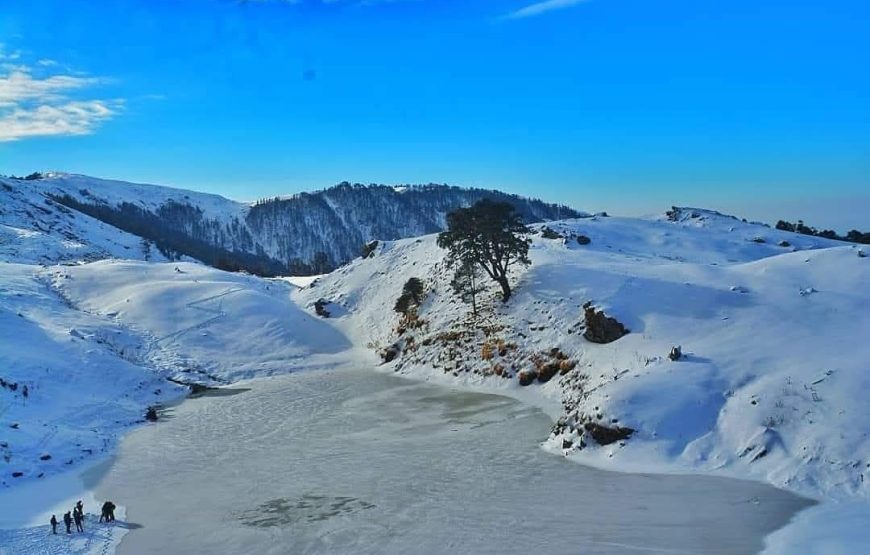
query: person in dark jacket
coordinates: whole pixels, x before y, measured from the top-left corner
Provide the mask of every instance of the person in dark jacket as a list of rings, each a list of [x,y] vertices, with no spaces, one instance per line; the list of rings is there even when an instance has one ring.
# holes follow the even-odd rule
[[[70,534],[71,532],[72,519],[70,513],[71,512],[66,512],[63,517],[63,519],[66,529],[67,534]]]
[[[101,509],[101,515],[99,521],[99,522],[103,522],[104,520],[108,522],[108,506],[110,502],[109,501],[105,501],[102,506]]]
[[[83,504],[82,500],[80,500],[76,503],[74,512],[78,512],[79,514],[83,515]]]
[[[55,515],[53,514],[51,517],[50,522],[52,529],[52,533],[56,535],[57,533],[56,529],[58,524],[58,520],[57,520]]]
[[[109,501],[108,504],[108,520],[114,522],[115,520],[114,510],[116,509],[116,505],[113,502]]]
[[[77,532],[83,532],[83,514],[77,510],[73,510],[73,516]]]

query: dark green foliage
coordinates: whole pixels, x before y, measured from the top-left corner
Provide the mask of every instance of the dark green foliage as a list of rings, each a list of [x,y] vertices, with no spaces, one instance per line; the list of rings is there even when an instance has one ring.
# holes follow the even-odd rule
[[[298,194],[291,197],[263,199],[255,203],[244,218],[255,237],[273,237],[275,244],[270,251],[275,258],[285,260],[297,257],[301,247],[328,252],[332,268],[372,251],[359,249],[374,239],[385,241],[418,236],[444,231],[444,215],[459,207],[468,206],[483,198],[511,204],[527,223],[579,217],[584,215],[563,205],[549,204],[504,193],[479,189],[467,189],[436,184],[398,187],[379,185],[366,185],[345,182],[322,191]]]
[[[551,228],[545,225],[541,230],[542,237],[546,239],[559,239],[563,236]]]
[[[527,265],[531,263],[528,257],[530,240],[526,237],[530,231],[519,215],[510,204],[483,199],[468,208],[461,208],[449,213],[447,218],[448,230],[438,235],[438,246],[449,250],[448,261],[451,265],[470,261],[482,268],[490,278],[498,283],[502,290],[502,300],[507,303],[512,293],[508,277],[511,266],[518,264]]]
[[[805,225],[803,221],[799,219],[796,224],[783,220],[779,220],[774,227],[780,230],[799,233],[805,235],[816,236],[836,240],[845,241],[863,244],[870,244],[870,232],[862,232],[858,230],[851,230],[844,236],[840,236],[833,230],[821,230]]]
[[[478,314],[477,305],[477,296],[485,290],[480,278],[478,265],[471,258],[457,261],[455,274],[450,284],[451,288],[463,301],[472,305],[472,314],[476,318]]]
[[[864,244],[870,244],[870,232],[861,232],[858,230],[850,230],[846,236],[846,240],[849,241]]]
[[[406,315],[414,308],[418,307],[422,302],[424,294],[424,283],[418,278],[412,277],[404,284],[402,293],[394,306],[394,311]]]
[[[326,308],[328,304],[327,300],[321,298],[316,301],[314,306],[316,314],[321,317],[326,318],[330,317],[330,312]]]
[[[239,251],[232,251],[212,245],[204,240],[193,238],[181,230],[166,225],[167,221],[181,222],[177,226],[201,227],[196,237],[208,236],[208,224],[204,223],[201,217],[201,209],[185,204],[170,202],[160,207],[157,214],[148,211],[135,204],[124,202],[116,206],[105,204],[93,204],[82,202],[68,195],[59,196],[55,195],[50,197],[57,202],[112,225],[120,229],[152,241],[162,254],[171,260],[187,255],[219,269],[232,272],[243,271],[266,277],[272,277],[294,271],[293,265],[286,265],[261,253],[256,254]]]
[[[409,296],[416,305],[421,303],[424,291],[424,285],[421,279],[413,277],[407,281],[403,287],[403,295]]]

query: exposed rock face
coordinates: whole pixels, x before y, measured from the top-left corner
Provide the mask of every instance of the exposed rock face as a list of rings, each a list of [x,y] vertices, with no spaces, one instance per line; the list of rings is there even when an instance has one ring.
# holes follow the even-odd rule
[[[527,386],[532,384],[538,376],[537,371],[524,371],[519,373],[518,378],[520,386]]]
[[[364,244],[361,252],[361,256],[363,259],[372,257],[379,244],[379,241],[374,240]]]
[[[330,316],[330,312],[326,308],[329,301],[323,299],[319,299],[314,303],[315,312],[319,317],[327,318]]]
[[[401,350],[400,346],[397,344],[393,344],[386,348],[381,351],[380,355],[384,364],[388,363],[396,359],[396,357],[400,354]]]
[[[618,426],[610,427],[605,426],[592,422],[588,422],[583,425],[585,430],[599,445],[607,445],[629,438],[635,430],[631,428]]]
[[[673,346],[669,354],[668,357],[671,361],[676,361],[682,358],[681,346]]]
[[[591,239],[588,237],[584,235],[578,235],[576,238],[577,243],[580,245],[587,245],[591,243]]]
[[[614,318],[608,316],[602,311],[598,311],[587,302],[584,306],[586,329],[584,333],[584,338],[593,343],[606,344],[614,341],[629,333],[628,329]]]

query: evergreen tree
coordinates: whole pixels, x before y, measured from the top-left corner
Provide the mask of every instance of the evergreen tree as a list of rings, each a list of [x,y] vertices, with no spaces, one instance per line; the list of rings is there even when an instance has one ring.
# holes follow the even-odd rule
[[[478,313],[477,296],[485,290],[479,275],[479,267],[470,257],[462,260],[458,261],[456,271],[450,285],[454,292],[459,295],[463,302],[472,304],[472,313],[476,321]]]
[[[424,292],[424,284],[422,280],[413,276],[404,284],[402,293],[397,300],[394,306],[394,311],[403,314],[407,315],[412,308],[415,308],[422,303]]]
[[[512,293],[508,277],[511,266],[516,264],[529,265],[528,252],[530,241],[526,236],[530,231],[510,204],[482,199],[469,208],[460,208],[448,214],[447,218],[448,230],[438,235],[438,246],[449,250],[448,258],[453,264],[465,261],[471,261],[484,270],[489,277],[498,283],[502,290],[502,300],[507,303]]]

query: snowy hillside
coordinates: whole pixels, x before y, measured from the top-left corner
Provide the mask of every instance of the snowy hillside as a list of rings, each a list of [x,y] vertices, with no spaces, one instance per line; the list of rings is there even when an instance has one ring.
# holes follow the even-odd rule
[[[476,325],[468,318],[469,309],[448,290],[450,276],[433,236],[384,244],[371,259],[355,261],[297,293],[307,306],[322,298],[337,312],[336,324],[357,342],[381,350],[395,344],[403,352],[386,366],[400,373],[500,391],[538,404],[559,420],[547,445],[581,461],[614,469],[721,472],[737,476],[751,476],[813,496],[867,497],[870,474],[870,410],[864,398],[870,384],[867,365],[870,349],[864,339],[870,329],[870,257],[861,258],[857,246],[779,231],[708,212],[683,209],[695,217],[650,220],[599,218],[548,223],[562,238],[535,237],[530,254],[533,265],[519,278],[514,299],[502,307],[491,290],[489,307]],[[398,330],[399,316],[385,317],[409,277],[420,277],[428,286],[428,296],[419,314],[422,322]],[[627,326],[631,333],[609,344],[594,344],[584,339],[584,303],[589,301]],[[599,448],[595,437],[620,428],[635,430],[629,439]],[[673,346],[682,346],[683,358],[673,362],[666,357]],[[519,374],[541,376],[526,387],[520,386]],[[558,371],[550,380],[546,370],[553,361]],[[592,239],[588,246],[577,243],[578,234]]]
[[[252,205],[237,202],[215,195],[151,185],[143,185],[68,174],[48,174],[40,179],[28,180],[0,179],[0,199],[8,195],[24,199],[32,205],[49,204],[84,213],[153,242],[162,253],[171,257],[186,255],[222,269],[242,269],[261,275],[323,273],[359,255],[362,245],[374,239],[387,240],[416,236],[443,230],[446,214],[456,208],[469,205],[482,198],[491,198],[512,203],[529,223],[583,215],[571,209],[499,192],[434,185],[407,187],[369,186],[342,184],[322,191],[260,201]]]
[[[166,260],[150,242],[70,209],[35,191],[30,182],[0,178],[0,260],[33,264],[48,264],[64,262],[97,260],[110,257],[151,260]]]
[[[308,367],[328,367],[341,355],[346,358],[354,349],[341,333],[292,302],[288,293],[296,287],[286,282],[224,272],[193,263],[152,263],[128,261],[100,261],[86,265],[43,267],[0,262],[0,377],[5,385],[0,388],[0,415],[6,431],[0,438],[0,455],[3,459],[0,486],[11,486],[65,470],[75,464],[111,450],[124,427],[142,421],[146,408],[177,398],[187,391],[173,382],[218,385],[250,377],[284,373]]]
[[[4,240],[0,250],[0,428],[0,491],[29,487],[113,451],[122,432],[143,419],[147,407],[169,403],[189,391],[177,383],[224,384],[247,378],[341,365],[376,366],[389,351],[395,358],[379,367],[415,378],[508,395],[544,409],[556,424],[544,447],[584,463],[616,470],[717,473],[760,480],[819,499],[858,500],[834,509],[850,522],[867,514],[870,472],[870,410],[867,406],[870,315],[870,258],[856,245],[777,230],[702,209],[680,208],[654,219],[594,217],[537,224],[530,252],[532,266],[515,276],[515,296],[504,306],[490,287],[477,321],[449,287],[451,275],[433,235],[379,243],[371,254],[316,279],[269,279],[217,270],[194,262],[167,262],[147,242],[47,200],[28,183],[16,181],[2,207]],[[585,303],[624,323],[630,333],[606,345],[586,340]],[[422,278],[427,294],[416,321],[402,323],[392,308],[407,279]],[[830,516],[827,504],[801,517],[808,527]],[[218,196],[206,209],[216,214],[230,210]],[[673,346],[681,346],[683,357],[672,362],[667,356]],[[775,545],[790,546],[796,536],[789,531]]]

